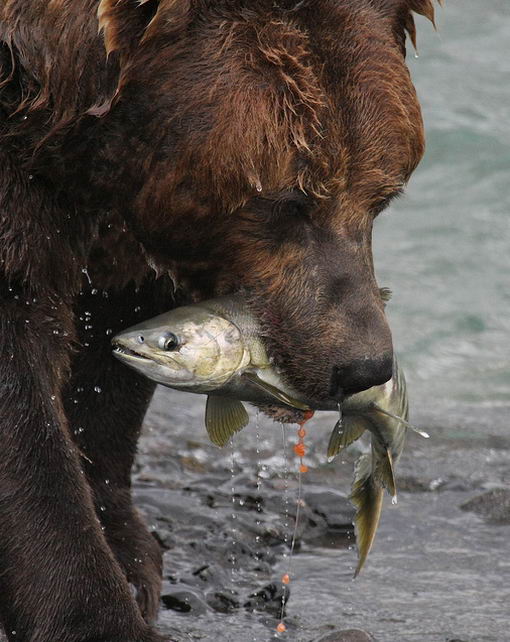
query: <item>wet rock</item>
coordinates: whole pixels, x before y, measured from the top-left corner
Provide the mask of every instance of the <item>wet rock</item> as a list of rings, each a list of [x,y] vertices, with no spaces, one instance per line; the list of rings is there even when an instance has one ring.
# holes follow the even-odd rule
[[[416,493],[427,492],[431,490],[431,480],[425,480],[409,475],[397,475],[396,481],[397,483],[397,488],[399,492],[405,491],[406,492]]]
[[[206,598],[208,605],[217,612],[226,614],[237,610],[240,606],[240,604],[236,594],[231,591],[214,591],[216,592],[209,593]]]
[[[462,510],[474,512],[484,518],[490,523],[499,524],[510,524],[510,490],[501,488],[491,490],[467,501],[460,506]]]
[[[355,510],[350,501],[340,492],[330,489],[316,489],[318,490],[308,491],[304,496],[304,500],[311,511],[324,519],[329,530],[352,530],[352,524],[355,514]]]
[[[159,544],[163,550],[170,550],[176,547],[176,541],[169,529],[162,527],[158,526],[155,530],[151,531],[152,536],[154,537]]]
[[[314,642],[376,642],[375,638],[365,631],[356,629],[350,629],[348,630],[338,631],[330,633],[325,636],[318,639]]]
[[[282,606],[286,605],[290,596],[290,589],[286,586],[280,583],[270,583],[258,591],[249,595],[248,599],[243,605],[245,609],[250,610],[265,611],[274,615],[281,616]]]
[[[199,593],[180,586],[175,586],[165,583],[161,595],[161,601],[165,609],[169,609],[182,614],[188,614],[196,616],[206,613],[208,609],[206,602]]]

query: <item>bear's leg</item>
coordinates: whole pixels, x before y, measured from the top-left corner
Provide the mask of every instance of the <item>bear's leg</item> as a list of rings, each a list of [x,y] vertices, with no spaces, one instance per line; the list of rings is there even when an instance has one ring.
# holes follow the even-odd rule
[[[83,470],[83,461],[72,438],[63,407],[61,389],[68,376],[69,356],[74,340],[73,298],[78,290],[84,247],[91,235],[77,211],[64,209],[58,195],[48,190],[48,184],[16,167],[11,156],[0,149],[0,619],[10,642],[154,642],[160,638],[143,621],[124,574],[105,538],[95,511],[91,491]]]
[[[10,291],[4,280],[0,288],[0,545],[0,616],[10,641],[28,642],[147,642],[158,639],[147,627],[139,613],[126,580],[105,539],[95,513],[91,494],[83,470],[83,462],[70,435],[61,401],[60,384],[66,366],[69,338],[72,334],[71,310],[59,296],[37,296],[22,289]]]
[[[143,418],[156,385],[125,366],[112,356],[111,338],[113,334],[159,312],[156,301],[161,300],[163,308],[170,308],[172,303],[159,293],[160,284],[148,279],[138,289],[132,284],[122,289],[95,290],[87,286],[78,298],[76,313],[80,350],[73,359],[71,380],[65,394],[65,406],[73,436],[83,455],[82,463],[92,490],[95,507],[107,540],[133,588],[143,617],[149,622],[156,619],[161,584],[162,552],[159,545],[149,532],[132,503],[130,475]]]

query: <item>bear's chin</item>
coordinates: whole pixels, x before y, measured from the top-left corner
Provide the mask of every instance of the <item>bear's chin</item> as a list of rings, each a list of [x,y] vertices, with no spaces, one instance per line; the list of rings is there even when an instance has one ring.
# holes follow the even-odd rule
[[[305,418],[304,412],[298,409],[274,405],[260,405],[262,406],[257,406],[265,415],[271,418],[276,422],[283,423],[291,423],[300,424],[304,422]]]

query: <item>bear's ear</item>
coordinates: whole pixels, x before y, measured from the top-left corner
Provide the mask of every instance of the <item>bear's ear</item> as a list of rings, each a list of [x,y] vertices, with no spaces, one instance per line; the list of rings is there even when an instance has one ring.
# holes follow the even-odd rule
[[[156,15],[160,4],[160,0],[101,0],[98,9],[98,16],[99,30],[103,31],[106,51],[108,55],[114,51],[118,51],[121,56],[135,48],[142,38],[147,28]]]
[[[405,52],[405,34],[408,34],[415,48],[416,48],[416,30],[413,12],[424,16],[430,20],[435,27],[435,0],[376,0],[384,14],[394,19],[395,32]],[[443,5],[443,0],[437,0],[439,4]]]

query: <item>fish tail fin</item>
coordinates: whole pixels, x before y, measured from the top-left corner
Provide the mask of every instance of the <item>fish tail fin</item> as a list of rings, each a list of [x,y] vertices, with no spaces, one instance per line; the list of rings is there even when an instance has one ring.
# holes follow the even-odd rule
[[[232,400],[224,397],[208,396],[206,406],[205,420],[207,432],[212,443],[221,447],[225,446],[233,435],[247,425],[249,421],[249,417],[245,408],[241,402],[236,400]]]
[[[328,458],[333,458],[342,450],[361,437],[361,436],[368,428],[368,424],[364,418],[356,416],[345,416],[337,422],[331,434],[328,446],[327,454]]]
[[[354,479],[350,498],[357,510],[355,517],[355,527],[358,552],[358,564],[353,577],[357,577],[361,570],[371,549],[380,519],[383,499],[383,489],[376,481],[372,473],[372,455],[362,455],[356,465]]]

